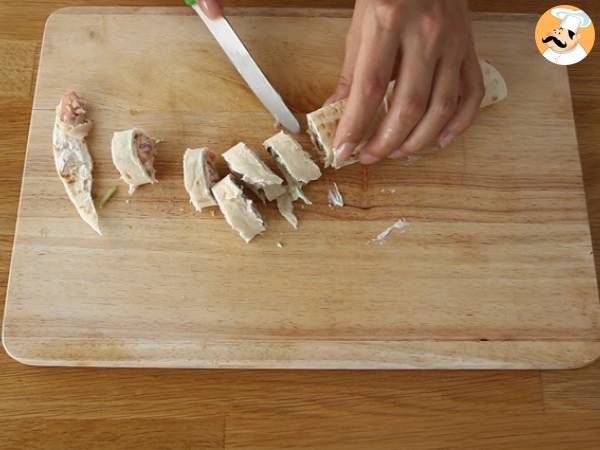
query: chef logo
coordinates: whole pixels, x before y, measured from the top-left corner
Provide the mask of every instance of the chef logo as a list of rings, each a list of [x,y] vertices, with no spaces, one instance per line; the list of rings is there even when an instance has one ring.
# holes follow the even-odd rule
[[[594,27],[590,17],[582,10],[576,7],[567,5],[561,5],[547,11],[542,15],[536,27],[535,38],[538,49],[547,60],[557,65],[570,65],[578,63],[586,57],[593,48],[595,37]]]

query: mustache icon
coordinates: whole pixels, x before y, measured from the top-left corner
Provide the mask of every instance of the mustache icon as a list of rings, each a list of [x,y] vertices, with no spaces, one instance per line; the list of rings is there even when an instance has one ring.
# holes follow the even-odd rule
[[[554,36],[549,36],[547,37],[542,39],[543,44],[544,43],[547,43],[551,41],[553,41],[557,46],[561,48],[565,48],[567,45],[567,44],[562,42],[557,38]]]

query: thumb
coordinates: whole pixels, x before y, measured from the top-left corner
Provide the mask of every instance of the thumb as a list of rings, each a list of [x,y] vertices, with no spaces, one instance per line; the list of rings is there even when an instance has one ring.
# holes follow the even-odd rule
[[[210,19],[215,19],[221,17],[223,14],[223,0],[199,0],[198,3],[200,7],[204,12]]]

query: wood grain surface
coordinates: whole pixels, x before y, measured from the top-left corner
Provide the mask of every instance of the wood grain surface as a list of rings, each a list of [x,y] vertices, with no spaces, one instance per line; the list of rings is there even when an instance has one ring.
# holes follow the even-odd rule
[[[0,449],[140,448],[149,449],[222,448],[271,448],[528,449],[539,447],[550,449],[597,449],[600,441],[600,363],[578,371],[524,372],[391,372],[207,371],[67,369],[36,368],[19,365],[4,354],[0,354]],[[20,2],[8,0],[0,3],[0,301],[4,298],[33,92],[33,83],[44,22],[49,13],[62,6],[91,3],[86,1],[54,1]],[[600,55],[596,50],[583,62],[569,70],[576,122],[595,252],[600,255],[600,152],[600,91]],[[541,12],[555,4],[548,1],[480,1],[470,1],[474,10],[502,12]],[[349,6],[350,1],[246,1],[228,2],[245,6]],[[120,5],[179,5],[178,0],[121,1]],[[600,5],[593,0],[577,2],[598,22]],[[114,0],[94,3],[114,6]]]
[[[242,139],[266,158],[261,142],[274,133],[273,120],[241,81],[218,45],[189,8],[85,8],[64,9],[47,20],[38,74],[4,325],[4,346],[13,357],[28,364],[144,367],[353,368],[564,368],[585,366],[600,354],[600,309],[566,68],[551,67],[530,46],[531,17],[487,15],[473,21],[479,56],[493,62],[505,76],[511,92],[508,100],[484,111],[469,132],[443,152],[434,151],[411,163],[391,160],[368,168],[357,165],[326,175],[306,189],[315,204],[298,212],[302,227],[294,232],[273,208],[263,207],[270,231],[245,246],[218,214],[195,214],[182,187],[182,150],[205,145],[220,154]],[[335,87],[351,10],[252,9],[230,12],[230,21],[291,107],[301,116],[316,109]],[[94,190],[98,196],[119,182],[109,154],[112,132],[137,126],[164,140],[156,166],[161,184],[138,190],[133,196],[118,192],[100,214],[104,235],[100,238],[81,222],[57,180],[49,147],[56,99],[71,88],[88,99],[95,128],[89,140],[94,166]],[[409,231],[375,244],[373,238],[401,217],[409,218]],[[344,194],[346,207],[330,208],[326,195],[335,180]],[[499,44],[507,31],[512,37],[511,47]],[[311,147],[305,133],[300,142]]]

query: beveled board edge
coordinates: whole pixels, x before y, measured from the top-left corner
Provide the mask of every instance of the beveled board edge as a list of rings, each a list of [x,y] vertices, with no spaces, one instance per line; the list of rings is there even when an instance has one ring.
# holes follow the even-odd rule
[[[14,359],[26,365],[45,366],[145,368],[260,369],[375,370],[390,369],[458,369],[462,370],[503,369],[521,370],[544,369],[574,369],[590,364],[600,355],[600,341],[343,341],[259,341],[255,340],[198,342],[194,341],[161,341],[159,351],[155,343],[146,340],[56,339],[3,339],[6,351]],[[94,349],[95,359],[86,359],[89,348]],[[275,355],[275,359],[264,359],[265,354]]]

